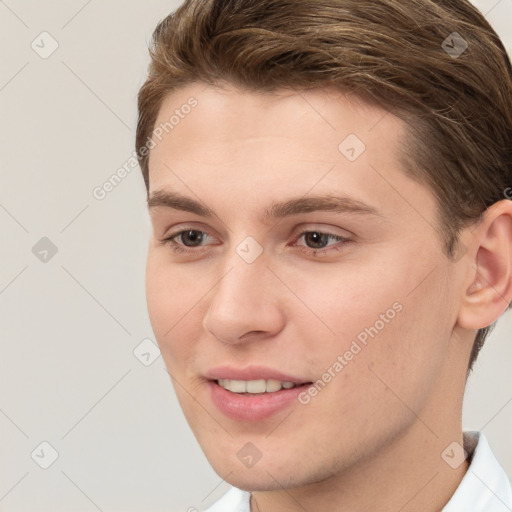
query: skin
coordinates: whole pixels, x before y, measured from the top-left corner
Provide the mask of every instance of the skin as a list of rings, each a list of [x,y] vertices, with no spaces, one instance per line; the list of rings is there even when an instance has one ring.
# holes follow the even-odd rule
[[[399,164],[398,149],[404,133],[403,122],[383,110],[337,92],[321,89],[299,93],[285,89],[270,95],[243,92],[229,85],[222,88],[193,83],[166,96],[156,124],[163,122],[192,95],[199,104],[150,151],[150,195],[161,190],[178,192],[200,202],[215,212],[213,219],[161,206],[150,208],[152,227],[147,263],[147,301],[151,324],[185,416],[214,470],[231,484],[252,491],[251,508],[263,512],[307,510],[342,511],[439,511],[451,497],[468,467],[467,460],[453,470],[440,456],[450,442],[462,443],[461,409],[468,361],[476,330],[497,320],[511,299],[512,202],[504,200],[489,208],[482,222],[463,231],[464,256],[453,262],[445,256],[438,230],[436,199],[427,187],[409,178]],[[223,363],[238,367],[254,364],[271,367],[312,382],[320,379],[363,329],[372,325],[397,301],[403,308],[307,405],[297,403],[260,422],[235,421],[223,415],[209,399],[204,372]],[[262,214],[275,201],[319,194],[347,194],[379,210],[379,216],[321,211],[300,214],[284,219],[265,220]],[[175,252],[162,239],[189,228],[207,233],[199,247],[187,238],[173,239],[190,253]],[[349,161],[337,148],[348,134],[356,134],[367,148],[354,162]],[[235,250],[248,235],[257,240],[264,252],[250,265]],[[348,243],[329,238],[315,256],[315,240],[300,235],[305,231],[331,232],[349,239]],[[263,456],[252,468],[246,468],[236,453],[250,441]]]

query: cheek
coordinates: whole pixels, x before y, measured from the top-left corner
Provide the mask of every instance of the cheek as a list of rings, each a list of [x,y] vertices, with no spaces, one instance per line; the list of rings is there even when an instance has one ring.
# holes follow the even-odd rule
[[[294,288],[300,298],[320,319],[315,318],[309,311],[294,315],[300,323],[297,328],[303,343],[302,357],[310,362],[317,380],[317,392],[303,397],[304,413],[311,417],[327,416],[332,420],[319,425],[319,430],[325,438],[326,454],[332,449],[332,442],[342,430],[346,437],[336,441],[342,449],[349,450],[352,442],[358,438],[374,442],[404,428],[415,420],[409,409],[417,411],[421,410],[433,389],[447,347],[450,319],[445,307],[439,303],[440,284],[438,275],[411,292],[427,273],[416,269],[417,280],[410,277],[413,270],[397,266],[401,270],[389,271],[342,272],[336,280],[316,277],[314,281],[318,286],[314,291],[305,283]],[[300,430],[302,424],[298,423],[290,428]],[[336,333],[331,333],[325,324]],[[375,418],[383,418],[377,423]]]
[[[360,334],[364,340],[364,332],[376,323],[379,331],[393,322],[400,306],[396,304],[403,300],[405,284],[401,275],[395,276],[390,272],[382,273],[380,266],[374,269],[367,267],[363,270],[355,264],[331,266],[320,271],[309,274],[302,272],[299,279],[290,274],[288,282],[299,300],[294,305],[293,321],[301,322],[301,330],[305,328],[304,335],[300,338],[317,344],[321,340],[325,341],[321,346],[326,346],[337,352]],[[386,323],[380,318],[381,314],[385,315]]]
[[[402,387],[410,385],[421,387],[421,380],[431,380],[440,363],[440,357],[432,358],[432,354],[445,350],[451,323],[449,308],[439,300],[442,288],[440,273],[435,273],[422,283],[424,278],[435,265],[421,264],[416,261],[400,264],[400,255],[394,255],[387,264],[382,260],[372,266],[368,265],[363,270],[356,264],[327,269],[320,275],[312,275],[306,280],[302,272],[300,280],[289,275],[291,287],[301,301],[295,303],[293,317],[305,349],[317,375],[321,375],[333,367],[339,356],[344,356],[343,373],[350,378],[351,386],[358,387],[359,383],[380,385],[377,377],[372,374],[371,368],[385,379]],[[337,364],[338,374],[342,371]]]
[[[198,279],[180,271],[177,267],[169,264],[163,256],[149,250],[146,269],[146,298],[148,312],[152,328],[166,364],[170,370],[171,365],[179,368],[178,362],[192,355],[194,344],[193,333],[187,331],[191,324],[188,320],[193,314],[197,319],[197,310],[200,306],[200,299],[207,293],[206,284],[202,285]]]

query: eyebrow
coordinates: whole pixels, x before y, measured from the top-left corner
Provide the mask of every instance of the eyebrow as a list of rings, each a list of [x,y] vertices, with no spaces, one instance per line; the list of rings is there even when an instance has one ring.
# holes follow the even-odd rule
[[[271,207],[264,210],[264,218],[269,219],[285,218],[289,216],[320,211],[339,213],[353,213],[363,215],[370,215],[382,217],[381,213],[374,207],[352,197],[343,195],[318,195],[305,197],[292,198],[283,202],[272,203]],[[187,197],[175,192],[159,190],[152,193],[147,202],[150,211],[158,207],[162,207],[184,211],[208,218],[216,217],[214,211],[194,199]]]

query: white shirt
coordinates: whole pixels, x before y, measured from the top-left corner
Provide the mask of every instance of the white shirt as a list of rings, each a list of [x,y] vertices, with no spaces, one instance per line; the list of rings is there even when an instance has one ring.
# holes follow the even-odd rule
[[[450,500],[441,512],[512,512],[512,492],[510,482],[504,470],[496,459],[484,435],[479,432],[464,432],[464,446],[471,459],[470,465],[458,487]],[[204,512],[250,512],[250,493],[233,487],[224,496]]]

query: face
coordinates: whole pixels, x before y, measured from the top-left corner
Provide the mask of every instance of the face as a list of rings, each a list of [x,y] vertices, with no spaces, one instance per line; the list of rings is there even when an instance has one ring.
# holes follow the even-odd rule
[[[332,91],[318,90],[299,93],[284,90],[264,95],[192,84],[170,94],[162,105],[156,127],[163,126],[177,110],[181,115],[158,139],[150,154],[150,210],[152,229],[147,262],[147,302],[152,326],[185,416],[213,468],[235,486],[251,490],[274,489],[324,481],[373,456],[408,431],[422,411],[437,409],[440,417],[428,417],[433,429],[449,405],[443,387],[447,366],[454,363],[450,337],[457,315],[457,286],[453,265],[443,254],[437,227],[436,203],[429,189],[406,176],[399,163],[399,145],[405,130],[401,121],[385,111]]]

